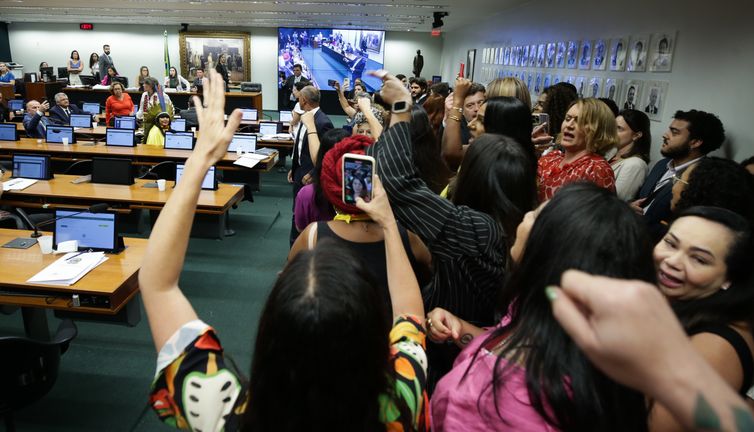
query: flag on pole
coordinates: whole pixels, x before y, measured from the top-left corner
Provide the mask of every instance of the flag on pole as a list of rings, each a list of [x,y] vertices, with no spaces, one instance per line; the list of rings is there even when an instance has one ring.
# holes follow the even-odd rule
[[[165,77],[169,77],[170,67],[171,67],[170,62],[169,52],[168,45],[168,34],[166,29],[164,32],[164,51],[165,73]]]

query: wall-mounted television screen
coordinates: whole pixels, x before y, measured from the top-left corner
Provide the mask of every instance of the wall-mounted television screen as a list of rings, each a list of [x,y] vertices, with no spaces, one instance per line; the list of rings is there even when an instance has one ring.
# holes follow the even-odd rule
[[[361,78],[370,93],[381,88],[381,80],[363,73],[369,70],[384,69],[385,31],[372,30],[334,29],[315,28],[311,29],[295,28],[279,28],[278,65],[279,75],[289,76],[293,74],[293,66],[299,63],[302,67],[302,75],[311,81],[317,87],[324,90],[332,90],[328,84],[328,80],[336,80],[342,84],[345,78],[349,78],[351,90],[356,78]]]

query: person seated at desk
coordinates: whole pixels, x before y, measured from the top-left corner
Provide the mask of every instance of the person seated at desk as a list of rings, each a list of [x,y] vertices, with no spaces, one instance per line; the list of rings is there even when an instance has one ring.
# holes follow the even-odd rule
[[[177,74],[177,69],[171,66],[169,70],[169,76],[164,78],[164,88],[171,88],[175,89],[179,91],[189,91],[189,82],[183,77]]]
[[[23,119],[23,124],[28,137],[35,138],[45,138],[46,134],[46,128],[49,123],[44,113],[49,110],[49,103],[46,101],[40,104],[37,100],[30,100],[26,106],[26,113]]]
[[[76,105],[71,105],[68,96],[64,93],[61,92],[56,94],[54,98],[56,105],[49,110],[49,119],[52,123],[60,125],[70,125],[70,118],[71,114],[87,114]]]
[[[14,115],[13,111],[8,108],[3,96],[1,92],[0,94],[0,122],[5,122],[9,121],[13,119]]]
[[[113,67],[115,66],[109,66],[107,69],[106,75],[104,77],[101,81],[101,85],[105,85],[107,86],[111,85],[114,81],[115,77],[119,76],[117,70]]]
[[[171,118],[169,113],[165,112],[161,112],[156,116],[154,125],[150,128],[148,136],[145,144],[149,146],[154,146],[164,148],[165,133],[170,130]]]
[[[6,63],[0,62],[0,83],[5,83],[13,85],[15,84],[15,77],[8,67]]]
[[[111,125],[111,121],[115,116],[128,115],[134,115],[134,104],[129,94],[125,92],[125,89],[122,83],[116,81],[111,85],[110,90],[111,96],[108,97],[105,104],[106,124]]]

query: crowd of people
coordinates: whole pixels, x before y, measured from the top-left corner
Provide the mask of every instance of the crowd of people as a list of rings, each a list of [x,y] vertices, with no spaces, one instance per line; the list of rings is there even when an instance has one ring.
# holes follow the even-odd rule
[[[216,332],[199,318],[177,285],[203,173],[224,153],[241,116],[235,111],[224,125],[222,79],[212,71],[205,84],[205,106],[197,110],[203,132],[182,177],[154,228],[138,279],[159,358],[150,401],[163,422],[196,430],[444,430],[589,431],[753,430],[754,382],[754,233],[754,158],[740,163],[708,155],[726,140],[722,122],[716,115],[695,109],[677,111],[662,138],[662,159],[649,168],[651,134],[646,113],[629,109],[616,113],[600,99],[578,98],[574,87],[563,82],[546,89],[533,108],[526,85],[513,77],[493,81],[487,87],[458,78],[453,87],[377,72],[384,86],[375,96],[359,90],[343,106],[350,119],[346,129],[336,129],[319,107],[320,91],[302,79],[294,83],[293,166],[289,174],[294,202],[290,254],[262,312],[248,381],[226,359]],[[367,185],[361,173],[342,170],[346,153],[372,156],[376,174]],[[548,113],[550,124],[533,126],[532,111]],[[360,191],[354,203],[343,202],[343,190]]]

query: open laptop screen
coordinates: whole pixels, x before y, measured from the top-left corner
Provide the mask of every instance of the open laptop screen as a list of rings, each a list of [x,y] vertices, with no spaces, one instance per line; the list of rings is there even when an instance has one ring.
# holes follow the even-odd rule
[[[179,118],[175,118],[170,124],[170,128],[174,130],[175,131],[181,132],[185,132],[186,130],[186,119]]]
[[[132,130],[136,129],[136,124],[137,124],[135,116],[117,116],[114,120],[114,127],[121,129],[132,129]]]
[[[257,109],[242,109],[242,121],[256,121],[258,118],[258,114]]]
[[[92,119],[91,115],[87,114],[70,114],[70,127],[88,128],[92,128]]]
[[[164,147],[166,149],[170,149],[193,150],[193,134],[190,132],[166,132],[165,136]]]
[[[17,141],[17,127],[15,123],[0,123],[0,141]]]
[[[217,181],[215,175],[216,168],[213,166],[209,168],[209,169],[202,182],[201,188],[208,190],[213,190],[217,189]],[[176,184],[180,181],[185,165],[183,164],[176,164]]]
[[[57,126],[49,125],[46,129],[46,142],[51,143],[62,143],[64,138],[68,138],[68,143],[74,143],[74,133],[72,127],[64,126]]]
[[[134,139],[134,130],[130,129],[107,128],[106,133],[106,145],[110,146],[114,146],[133,147],[135,142]]]
[[[100,107],[99,103],[93,102],[84,102],[82,105],[82,110],[90,114],[100,114]]]
[[[43,155],[36,155],[14,154],[12,160],[12,171],[13,177],[33,179],[40,179],[45,180],[50,178],[50,157]]]
[[[244,152],[255,152],[256,150],[257,136],[255,135],[235,134],[228,148],[228,152],[235,152],[239,149]]]
[[[292,111],[280,111],[279,114],[279,121],[285,123],[290,123],[292,120]]]

